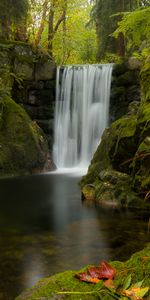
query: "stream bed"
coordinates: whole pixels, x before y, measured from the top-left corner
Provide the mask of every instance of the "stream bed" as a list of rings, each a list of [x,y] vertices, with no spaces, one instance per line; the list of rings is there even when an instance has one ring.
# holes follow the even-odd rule
[[[0,300],[12,300],[26,288],[28,288],[35,284],[39,279],[67,269],[73,269],[77,270],[87,264],[94,264],[98,265],[101,260],[126,260],[134,252],[143,248],[150,239],[150,234],[148,231],[148,220],[149,216],[139,211],[133,211],[125,209],[118,209],[111,207],[97,207],[81,201],[80,191],[78,183],[80,179],[78,175],[67,174],[49,173],[50,174],[35,175],[27,177],[23,177],[4,179],[0,179],[0,277]]]

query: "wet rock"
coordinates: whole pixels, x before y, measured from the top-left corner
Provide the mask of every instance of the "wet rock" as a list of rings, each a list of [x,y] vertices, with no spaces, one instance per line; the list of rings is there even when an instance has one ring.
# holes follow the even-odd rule
[[[86,185],[85,185],[82,190],[82,199],[85,199],[89,201],[93,201],[95,198],[95,190],[94,185],[90,184]]]

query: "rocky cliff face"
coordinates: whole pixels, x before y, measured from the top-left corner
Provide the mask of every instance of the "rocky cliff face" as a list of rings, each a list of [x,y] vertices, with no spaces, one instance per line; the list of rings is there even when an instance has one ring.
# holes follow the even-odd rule
[[[110,128],[105,130],[100,144],[90,164],[87,175],[82,179],[81,184],[83,198],[101,203],[105,203],[113,205],[136,207],[146,207],[150,208],[150,204],[148,200],[150,188],[150,99],[149,86],[148,82],[150,82],[150,67],[148,62],[145,63],[140,74],[141,78],[141,101],[139,104],[136,102],[130,104],[127,114],[123,116],[111,124]]]

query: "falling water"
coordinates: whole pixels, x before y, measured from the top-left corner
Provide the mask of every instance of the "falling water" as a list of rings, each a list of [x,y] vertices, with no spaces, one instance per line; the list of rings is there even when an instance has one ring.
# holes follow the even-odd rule
[[[103,65],[68,66],[62,68],[58,67],[57,72],[56,103],[55,113],[54,142],[53,153],[55,165],[59,168],[87,167],[98,144],[103,131],[108,123],[109,104],[111,80],[112,68],[112,64],[107,64]]]

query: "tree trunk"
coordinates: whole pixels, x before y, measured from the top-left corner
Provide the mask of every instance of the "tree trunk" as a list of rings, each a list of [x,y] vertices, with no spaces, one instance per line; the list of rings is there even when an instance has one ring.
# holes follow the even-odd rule
[[[122,32],[120,32],[118,36],[117,43],[117,54],[122,57],[124,57],[125,53],[125,43],[124,36]],[[120,0],[120,13],[124,11],[125,9],[125,4],[124,0]],[[120,16],[118,21],[121,20],[122,17]]]
[[[64,18],[63,23],[63,53],[62,64],[66,63],[65,62],[66,57],[65,59],[66,56],[66,19],[67,5],[67,0],[64,0],[64,5],[63,14]]]
[[[117,53],[119,56],[124,57],[125,55],[125,43],[124,36],[122,32],[120,32],[118,36],[117,45]]]
[[[43,10],[42,17],[39,29],[37,35],[35,39],[35,45],[37,46],[40,42],[41,38],[44,28],[44,27],[46,16],[48,5],[48,0],[45,0],[44,4],[43,5]]]
[[[53,57],[53,43],[54,27],[54,8],[52,4],[49,12],[49,16],[48,31],[48,51],[51,57]]]

